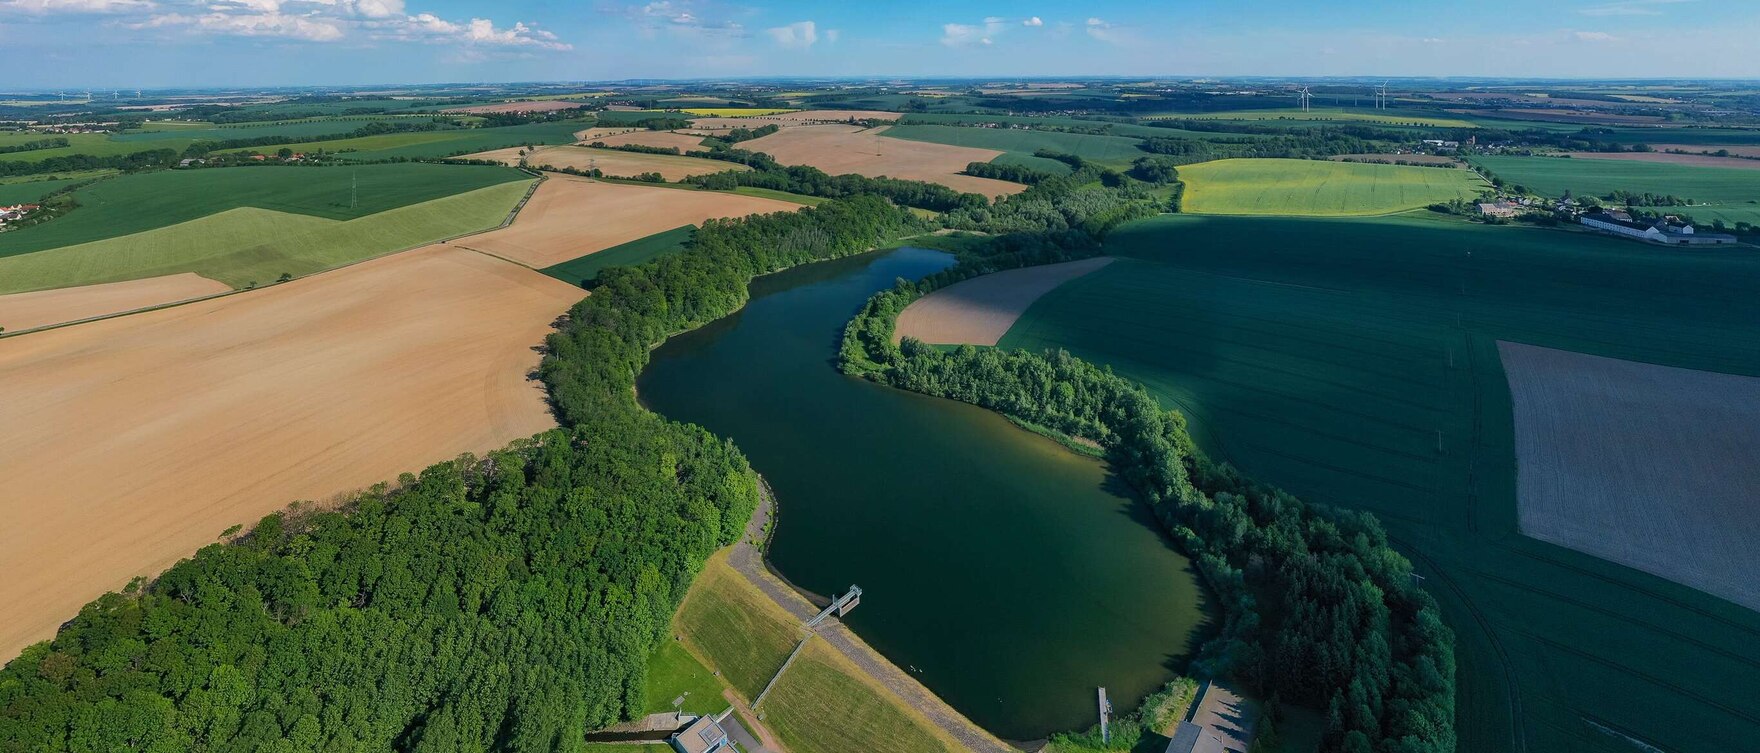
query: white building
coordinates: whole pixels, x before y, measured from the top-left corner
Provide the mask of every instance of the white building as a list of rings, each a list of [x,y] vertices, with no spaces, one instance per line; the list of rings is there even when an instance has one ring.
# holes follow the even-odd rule
[[[1693,225],[1672,225],[1665,221],[1647,224],[1618,219],[1613,213],[1585,214],[1579,219],[1582,225],[1598,231],[1664,245],[1724,245],[1737,243],[1737,239],[1732,235],[1711,233],[1697,233]]]

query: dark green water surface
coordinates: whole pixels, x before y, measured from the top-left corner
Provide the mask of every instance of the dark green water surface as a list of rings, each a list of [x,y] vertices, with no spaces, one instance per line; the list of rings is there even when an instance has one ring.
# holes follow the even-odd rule
[[[866,594],[846,621],[864,639],[978,724],[1006,739],[1029,740],[1095,723],[1095,687],[1104,685],[1121,713],[1169,679],[1202,637],[1204,597],[1189,563],[1158,530],[1142,506],[1119,494],[1103,463],[1073,453],[975,406],[904,392],[844,376],[832,365],[842,327],[868,297],[900,277],[915,279],[952,263],[945,253],[911,248],[801,267],[757,280],[745,310],[664,344],[638,382],[646,405],[671,419],[696,423],[735,441],[776,490],[781,509],[769,556],[775,568],[801,588],[829,596],[858,583]]]

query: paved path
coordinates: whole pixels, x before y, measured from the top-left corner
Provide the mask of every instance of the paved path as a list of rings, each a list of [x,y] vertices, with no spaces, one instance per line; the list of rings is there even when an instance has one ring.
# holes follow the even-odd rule
[[[1203,691],[1202,697],[1192,716],[1192,722],[1203,727],[1220,741],[1229,753],[1244,753],[1250,745],[1253,735],[1254,725],[1259,712],[1256,704],[1246,700],[1225,683],[1211,681]]]
[[[815,631],[833,647],[917,711],[968,749],[977,753],[1019,753],[1011,747],[977,726],[866,644],[840,621],[828,620],[817,627]],[[734,546],[729,561],[734,568],[776,603],[805,623],[821,610],[770,571],[764,560],[762,549],[775,504],[774,498],[767,484],[760,482],[760,505],[748,523],[744,538]]]

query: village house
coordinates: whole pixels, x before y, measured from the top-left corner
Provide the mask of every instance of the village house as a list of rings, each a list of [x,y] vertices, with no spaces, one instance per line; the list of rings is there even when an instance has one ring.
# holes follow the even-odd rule
[[[1667,218],[1653,223],[1633,222],[1627,212],[1605,212],[1593,214],[1586,214],[1579,218],[1581,224],[1595,231],[1665,245],[1687,245],[1692,246],[1733,244],[1738,241],[1734,235],[1697,232],[1694,226],[1671,224]]]
[[[32,212],[38,209],[40,205],[36,204],[20,204],[11,206],[0,206],[0,225],[20,220]]]

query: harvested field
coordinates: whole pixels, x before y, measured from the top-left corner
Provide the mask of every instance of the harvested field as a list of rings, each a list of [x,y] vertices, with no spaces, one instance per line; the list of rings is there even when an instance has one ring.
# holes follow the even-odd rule
[[[635,145],[666,148],[676,148],[683,152],[702,149],[703,137],[666,131],[637,130],[625,133],[582,139],[587,143],[601,142],[608,146],[618,146]]]
[[[630,133],[646,129],[640,129],[632,127],[596,127],[578,131],[574,135],[577,140],[585,142],[602,139],[608,136]]]
[[[510,227],[459,240],[456,244],[538,268],[548,267],[680,226],[701,224],[704,220],[801,209],[801,204],[727,193],[607,183],[572,177],[552,176],[541,186]]]
[[[1523,534],[1648,572],[1760,611],[1760,509],[1753,501],[1760,498],[1760,378],[1653,365],[1500,341],[1498,345],[1513,397],[1520,530]]]
[[[229,291],[231,286],[189,272],[137,280],[0,296],[0,329],[11,332],[134,310]]]
[[[1700,167],[1706,167],[1760,170],[1760,159],[1746,159],[1738,157],[1723,157],[1699,154],[1677,154],[1660,152],[1620,152],[1614,153],[1592,152],[1579,152],[1569,153],[1572,158],[1580,159],[1654,163]],[[1691,151],[1703,151],[1708,147],[1690,147]],[[1713,152],[1717,148],[1710,148]]]
[[[732,170],[749,170],[745,166],[730,162],[672,155],[645,154],[579,146],[538,147],[527,156],[527,163],[532,166],[555,168],[572,168],[585,171],[595,167],[608,177],[632,177],[651,172],[660,173],[667,181],[676,181],[686,177]],[[466,155],[466,159],[495,160],[511,166],[518,166],[520,148],[516,147]]]
[[[768,153],[784,164],[810,165],[833,175],[854,173],[872,177],[886,176],[896,178],[935,182],[963,192],[977,193],[993,197],[1013,194],[1025,190],[1025,185],[957,174],[972,162],[987,162],[1001,155],[1002,151],[883,138],[886,128],[865,129],[846,125],[811,125],[786,128],[774,134],[743,143],[742,148]]]
[[[0,654],[13,657],[25,644],[51,637],[57,626],[105,590],[120,589],[132,576],[159,572],[237,523],[247,525],[297,499],[323,501],[465,452],[483,452],[554,425],[541,386],[527,378],[552,320],[581,298],[580,290],[552,278],[467,250],[439,244],[255,292],[0,340],[0,377],[9,397],[0,403],[0,473],[8,482],[0,504],[0,583]]]
[[[1328,158],[1335,161],[1356,162],[1369,162],[1387,164],[1402,164],[1439,165],[1455,164],[1460,161],[1452,157],[1440,155],[1408,154],[1347,154],[1335,156]]]
[[[963,281],[936,291],[910,304],[898,317],[894,342],[908,336],[933,344],[995,345],[1032,303],[1061,284],[1101,268],[1114,261],[1109,256],[998,272]]]
[[[581,108],[585,103],[557,100],[540,100],[498,103],[445,109],[441,112],[463,114],[548,112]]]

